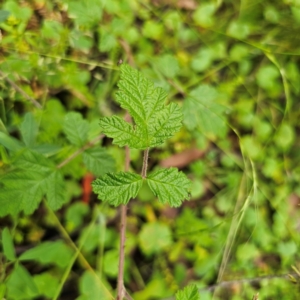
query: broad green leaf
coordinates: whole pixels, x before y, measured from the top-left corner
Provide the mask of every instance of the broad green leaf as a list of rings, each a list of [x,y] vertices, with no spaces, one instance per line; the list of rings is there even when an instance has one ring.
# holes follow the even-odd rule
[[[82,249],[84,253],[91,253],[100,246],[98,245],[103,244],[103,243],[107,237],[106,238],[106,233],[105,229],[102,224],[97,223],[90,229],[84,228],[82,231],[80,238],[80,242],[84,241]]]
[[[3,176],[0,180],[0,184],[4,185],[0,190],[0,215],[3,216],[9,214],[15,215],[22,210],[27,214],[32,213],[37,207],[42,198],[44,189],[46,184],[43,174],[35,172],[30,172],[23,170],[17,170],[8,173]]]
[[[68,4],[68,9],[69,17],[74,20],[78,27],[88,27],[88,28],[98,24],[101,19],[103,2],[100,0],[87,1],[83,1],[71,0]]]
[[[105,174],[106,173],[111,172],[115,170],[115,162],[114,160],[107,151],[106,149],[100,147],[96,147],[87,150],[83,152],[83,161],[88,169],[90,171],[97,176],[100,176]]]
[[[162,74],[168,78],[173,78],[180,72],[180,68],[178,62],[178,61],[175,56],[168,54],[167,54],[160,57],[155,60],[155,67],[157,67],[162,73]]]
[[[87,140],[89,129],[89,125],[87,121],[82,118],[81,114],[74,112],[69,112],[65,117],[65,119],[63,129],[69,141],[73,144],[77,146],[83,146],[84,144]]]
[[[62,268],[66,267],[71,260],[73,251],[62,241],[57,241],[55,242],[45,242],[38,245],[33,248],[26,251],[18,258],[22,261],[33,260],[45,265],[54,264]]]
[[[55,210],[61,207],[66,201],[67,200],[64,180],[62,174],[58,171],[54,171],[47,179],[47,184],[46,195],[49,206],[54,210]]]
[[[42,295],[48,298],[53,298],[56,292],[59,285],[59,279],[58,277],[47,272],[44,272],[44,273],[36,275],[33,278],[39,292],[39,295]]]
[[[224,137],[227,131],[227,127],[224,116],[225,108],[217,103],[216,101],[219,96],[216,90],[212,87],[206,84],[202,84],[192,91],[189,96],[185,99],[183,107],[184,123],[188,129],[192,131],[196,129],[202,132],[212,138],[219,137]]]
[[[38,130],[38,125],[35,120],[31,112],[25,114],[23,122],[21,124],[20,129],[23,141],[24,141],[25,145],[29,147],[34,145],[36,137]]]
[[[287,150],[294,144],[296,137],[296,135],[294,127],[289,124],[285,123],[282,123],[275,135],[274,140],[277,145],[279,149]]]
[[[47,158],[41,154],[30,150],[25,150],[21,155],[16,161],[15,164],[16,167],[23,169],[30,172],[35,172],[44,173],[42,174],[48,173],[55,169],[55,167],[53,163]]]
[[[173,207],[179,207],[184,200],[189,198],[189,192],[191,183],[184,173],[180,172],[175,168],[170,168],[168,169],[161,169],[154,172],[149,175],[146,180],[149,186],[153,193],[157,196],[159,201],[164,204],[167,203]]]
[[[83,224],[84,218],[89,212],[89,206],[82,202],[77,202],[68,207],[68,208],[65,214],[66,226],[65,226],[68,232],[70,232],[77,228]]]
[[[25,299],[23,300],[30,299],[35,299],[38,293],[38,290],[36,285],[32,277],[29,273],[22,265],[18,264],[16,264],[14,268],[7,281],[7,298],[10,299],[18,300]]]
[[[143,180],[141,176],[137,174],[126,172],[119,172],[114,174],[113,173],[109,173],[95,180],[92,184],[94,193],[98,194],[98,198],[111,204],[115,206],[122,204],[127,204],[131,198],[135,198],[142,185]]]
[[[98,279],[89,271],[87,271],[83,273],[83,274],[80,278],[79,288],[80,292],[80,297],[77,298],[77,300],[99,300],[97,299],[106,300],[111,300],[111,296],[108,293],[108,289],[104,286],[109,286],[104,280],[103,275],[101,278],[101,282],[104,284],[99,284],[99,279]]]
[[[0,23],[4,22],[8,17],[10,14],[10,12],[6,10],[0,10]]]
[[[200,300],[200,295],[196,285],[189,285],[184,288],[184,289],[177,292],[175,296],[176,296],[176,300]]]
[[[271,90],[274,89],[275,86],[278,85],[279,81],[277,80],[280,76],[280,72],[279,71],[275,66],[271,65],[266,65],[268,66],[262,66],[258,71],[256,74],[256,76],[257,84],[262,88],[267,90]]]
[[[2,185],[0,192],[0,217],[9,214],[13,215],[23,210],[27,214],[32,213],[38,206],[44,195],[46,195],[49,205],[52,209],[56,209],[66,202],[65,189],[63,178],[60,172],[53,167],[53,163],[42,155],[38,153],[29,150],[25,150],[15,163],[16,169],[13,170],[7,173],[0,178],[0,185]]]
[[[100,125],[104,133],[108,136],[114,139],[114,143],[120,146],[128,145],[129,147],[137,149],[144,149],[162,144],[167,139],[174,135],[182,127],[182,114],[180,109],[177,104],[173,103],[165,106],[165,101],[167,96],[166,92],[161,88],[155,88],[152,82],[144,77],[141,73],[133,69],[127,65],[121,65],[121,79],[118,85],[120,90],[117,94],[117,100],[124,109],[128,110],[134,121],[134,125],[128,123],[116,116],[101,118]]]
[[[141,231],[139,235],[139,243],[141,248],[143,252],[147,255],[158,253],[160,252],[172,244],[172,234],[169,227],[167,225],[160,223],[148,223],[143,226]]]
[[[250,28],[249,24],[242,22],[233,20],[230,24],[227,31],[228,35],[233,37],[237,39],[242,39],[240,40],[246,39],[250,32]]]
[[[47,156],[49,156],[53,155],[57,153],[61,150],[61,147],[57,145],[47,144],[41,144],[33,147],[31,147],[31,150]]]
[[[11,261],[14,261],[16,258],[13,241],[13,239],[9,230],[7,227],[5,227],[2,232],[2,244],[3,252],[6,258]]]
[[[13,138],[6,134],[0,131],[0,144],[2,145],[9,150],[14,151],[12,152],[20,150],[24,147],[22,145],[17,139]]]
[[[117,278],[118,273],[119,257],[119,251],[116,249],[111,249],[113,250],[106,251],[103,258],[103,270],[106,275],[111,278]]]
[[[193,15],[193,18],[197,24],[203,27],[209,27],[213,25],[215,21],[214,16],[214,14],[217,8],[217,4],[209,2],[210,3],[201,3],[196,10]]]

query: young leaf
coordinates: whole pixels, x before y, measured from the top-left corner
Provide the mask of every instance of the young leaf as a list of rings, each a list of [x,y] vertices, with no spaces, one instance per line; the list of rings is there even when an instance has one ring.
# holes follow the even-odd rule
[[[184,288],[184,289],[177,292],[175,296],[176,296],[176,300],[200,300],[200,295],[199,293],[196,285],[189,285]]]
[[[117,116],[113,116],[111,117],[105,117],[100,119],[100,125],[101,129],[107,136],[111,137],[115,138],[114,139],[113,143],[118,145],[121,147],[127,145],[131,148],[139,147],[143,147],[142,138],[142,136],[139,136],[139,133],[134,131],[132,125],[124,121],[124,120]]]
[[[173,207],[179,207],[184,200],[189,198],[189,191],[191,183],[184,173],[180,172],[175,168],[170,168],[168,169],[161,169],[154,172],[149,175],[146,180],[149,186],[152,191],[158,198],[158,200],[164,204],[167,203]]]
[[[2,242],[3,252],[6,258],[11,261],[14,261],[16,258],[13,241],[13,239],[9,230],[7,227],[5,227],[2,232]]]
[[[83,161],[88,169],[94,174],[98,176],[104,175],[106,173],[111,172],[115,170],[115,162],[114,160],[104,148],[99,147],[95,147],[84,151],[83,154]]]
[[[38,130],[38,126],[32,114],[33,113],[26,113],[23,121],[21,124],[20,129],[23,140],[25,144],[25,145],[29,147],[34,145],[36,137]]]
[[[84,144],[87,140],[89,129],[89,125],[87,121],[82,118],[81,114],[74,112],[69,112],[65,117],[64,125],[63,128],[66,135],[69,141],[73,144],[80,147],[80,146],[85,145]]]
[[[92,183],[93,191],[98,194],[98,198],[111,204],[115,206],[122,204],[127,204],[131,198],[136,197],[142,185],[143,180],[141,176],[137,174],[126,172],[120,172],[115,174],[109,173],[96,180]]]
[[[127,65],[121,65],[121,79],[118,85],[120,90],[117,94],[117,100],[124,109],[128,110],[134,121],[134,125],[129,124],[120,118],[115,116],[108,118],[108,117],[100,119],[100,125],[104,133],[108,136],[114,139],[114,143],[120,146],[128,145],[129,147],[137,149],[144,149],[162,144],[167,139],[174,135],[182,127],[182,114],[180,109],[177,104],[173,103],[165,106],[165,101],[167,96],[166,92],[161,88],[155,88],[152,82],[144,77],[141,73]]]
[[[212,137],[224,137],[227,130],[227,126],[223,116],[225,108],[217,103],[216,100],[219,96],[216,90],[212,87],[204,84],[199,86],[190,93],[189,97],[185,99],[183,107],[184,123],[188,129],[192,131],[196,129]]]

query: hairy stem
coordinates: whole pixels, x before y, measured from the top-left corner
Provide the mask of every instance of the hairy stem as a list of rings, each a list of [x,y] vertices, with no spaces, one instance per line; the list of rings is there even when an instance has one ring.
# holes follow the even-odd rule
[[[132,300],[131,296],[129,295],[124,286],[124,274],[125,252],[126,229],[127,208],[127,205],[122,205],[120,209],[121,209],[120,235],[119,269],[118,270],[117,296],[116,300],[123,300],[124,298],[128,300]],[[142,177],[146,179],[147,173],[148,161],[149,151],[148,147],[144,152],[142,171]],[[126,145],[125,150],[125,172],[129,170],[130,160],[130,150]],[[124,119],[129,122],[131,117],[127,114]]]
[[[149,148],[147,148],[144,152],[143,163],[141,176],[143,177],[141,178],[146,178],[147,174],[148,162],[149,152]]]
[[[126,298],[126,291],[124,285],[124,271],[125,255],[125,251],[126,229],[127,207],[127,205],[121,205],[121,214],[120,235],[119,266],[118,271],[117,292],[117,300],[122,300],[125,296]],[[130,158],[130,151],[127,145],[125,148],[125,172],[129,170]]]
[[[128,205],[122,205],[121,208],[121,215],[120,236],[120,249],[119,262],[118,279],[117,296],[117,300],[121,300],[123,299],[125,295],[124,278],[124,271],[125,253],[126,227],[127,206]]]

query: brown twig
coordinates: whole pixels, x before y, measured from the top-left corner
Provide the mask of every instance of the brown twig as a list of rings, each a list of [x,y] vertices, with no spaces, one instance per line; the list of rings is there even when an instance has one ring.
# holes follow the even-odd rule
[[[37,107],[37,108],[42,109],[42,107],[35,99],[30,96],[14,82],[11,80],[0,70],[0,74],[11,86],[25,98],[31,102],[31,103]]]
[[[99,136],[93,140],[89,142],[85,145],[79,149],[77,150],[62,162],[58,165],[57,164],[57,169],[59,169],[66,165],[68,163],[83,152],[88,149],[92,147],[105,136],[103,135],[101,135]]]
[[[126,228],[127,210],[127,205],[122,205],[121,208],[121,215],[120,236],[120,249],[119,262],[118,277],[117,296],[117,300],[121,300],[125,297],[126,291],[124,285],[124,273],[125,253]]]

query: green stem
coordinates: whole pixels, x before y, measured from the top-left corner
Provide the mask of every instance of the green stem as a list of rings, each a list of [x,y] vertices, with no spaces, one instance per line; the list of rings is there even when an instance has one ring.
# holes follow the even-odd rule
[[[90,271],[95,277],[99,284],[99,285],[103,286],[104,290],[111,299],[115,299],[114,298],[109,291],[105,285],[101,281],[96,273],[82,254],[80,250],[75,244],[65,229],[56,215],[46,202],[47,201],[44,201],[45,207],[46,207],[48,212],[51,217],[55,222],[55,224],[58,230],[62,235],[68,242],[70,245],[75,251],[75,253],[72,259],[73,259],[75,255],[86,270]],[[64,278],[67,271],[67,269],[63,276],[63,278]]]
[[[95,222],[96,218],[94,218],[91,222],[85,235],[81,241],[79,245],[71,259],[62,277],[60,283],[52,300],[54,300],[58,299],[59,296],[68,277],[75,262],[79,255],[83,245],[87,238]]]

